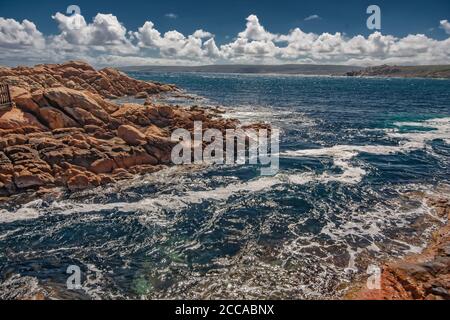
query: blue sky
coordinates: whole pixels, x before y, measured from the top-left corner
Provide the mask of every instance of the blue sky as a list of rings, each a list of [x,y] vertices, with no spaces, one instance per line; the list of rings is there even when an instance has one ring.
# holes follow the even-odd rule
[[[207,31],[213,35],[215,44],[221,52],[221,45],[230,44],[245,28],[246,18],[253,14],[257,17],[260,25],[271,34],[286,35],[293,29],[298,28],[303,32],[319,35],[326,33],[334,34],[338,32],[348,38],[361,35],[367,38],[375,31],[366,28],[366,8],[373,3],[379,5],[382,12],[382,25],[381,34],[404,38],[410,35],[422,34],[431,39],[444,42],[450,35],[440,23],[450,19],[450,0],[396,0],[370,0],[329,1],[321,0],[294,1],[278,0],[246,0],[210,1],[202,0],[180,1],[139,1],[135,0],[119,1],[104,0],[94,1],[77,0],[73,1],[16,1],[2,0],[0,4],[0,17],[13,19],[20,23],[25,19],[34,23],[38,31],[45,37],[56,36],[61,33],[62,27],[52,16],[57,12],[65,14],[68,6],[74,4],[79,6],[87,25],[95,18],[98,13],[112,14],[127,32],[135,32],[147,21],[151,21],[154,29],[162,35],[168,31],[175,30],[187,37],[200,29]],[[145,43],[136,54],[140,57],[150,57],[169,58],[169,51],[156,53],[162,48]],[[252,62],[276,61],[282,53],[264,53],[262,48]],[[298,55],[298,62],[306,62],[314,60],[314,55],[303,55]],[[11,38],[4,34],[4,47],[12,48]],[[220,62],[232,62],[231,55],[221,54]],[[4,54],[0,62],[7,63],[8,57]],[[93,58],[100,53],[97,50],[88,57]],[[288,60],[295,62],[294,56],[290,52]],[[304,19],[313,15],[319,17],[314,19]],[[117,56],[117,46],[111,54]],[[94,42],[89,41],[84,44],[93,46]],[[247,42],[251,44],[252,40],[262,40],[248,38]],[[276,44],[279,49],[287,44]],[[64,40],[70,42],[71,38],[66,36]],[[378,52],[376,61],[381,61]],[[253,43],[255,48],[261,43]],[[245,51],[253,53],[252,48]],[[264,39],[266,45],[271,43]],[[181,48],[176,46],[172,51]],[[178,61],[183,57],[177,56]],[[192,57],[188,62],[193,63]]]
[[[344,32],[350,35],[360,34],[365,35],[371,34],[365,24],[367,17],[365,10],[370,4],[378,4],[382,10],[382,32],[399,36],[415,33],[425,33],[442,40],[445,36],[445,32],[437,27],[439,21],[450,18],[450,0],[348,0],[344,1],[308,0],[232,0],[223,1],[197,0],[142,1],[134,0],[120,1],[102,0],[90,1],[82,0],[64,1],[44,0],[38,1],[2,0],[0,4],[0,16],[12,18],[19,20],[27,19],[34,22],[43,33],[56,33],[58,28],[50,16],[58,12],[64,13],[67,7],[72,4],[79,5],[86,20],[90,20],[98,13],[113,13],[129,29],[136,29],[141,26],[143,21],[152,20],[161,32],[175,29],[185,34],[189,34],[200,28],[214,33],[218,43],[226,41],[225,36],[231,37],[241,31],[244,19],[251,14],[257,15],[267,28],[273,32],[282,33],[299,26],[305,31],[318,33],[329,32]],[[305,18],[314,14],[321,16],[320,20],[303,21]],[[177,19],[165,17],[169,13],[177,14]]]

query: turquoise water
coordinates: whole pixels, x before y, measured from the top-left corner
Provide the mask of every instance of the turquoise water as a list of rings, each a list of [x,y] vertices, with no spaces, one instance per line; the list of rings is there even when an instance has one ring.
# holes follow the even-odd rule
[[[175,83],[192,95],[194,99],[172,96],[163,99],[181,105],[219,106],[226,110],[225,117],[238,118],[244,123],[265,121],[281,129],[280,172],[272,177],[262,177],[257,166],[178,167],[105,188],[73,194],[58,202],[37,200],[25,205],[9,205],[0,210],[0,292],[10,293],[20,287],[33,291],[37,285],[46,288],[59,297],[92,298],[338,298],[352,280],[364,274],[368,265],[421,250],[431,232],[439,222],[423,200],[423,194],[447,196],[450,180],[450,80],[382,79],[204,74],[130,74],[136,78]],[[70,291],[65,288],[68,265],[79,265],[83,273],[83,290]]]

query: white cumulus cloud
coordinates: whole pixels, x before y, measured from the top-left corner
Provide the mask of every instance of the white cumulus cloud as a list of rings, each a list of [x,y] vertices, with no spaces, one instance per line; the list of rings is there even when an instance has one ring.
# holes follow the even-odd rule
[[[161,33],[151,21],[147,21],[137,30],[127,30],[117,17],[111,14],[97,14],[90,23],[81,15],[67,16],[57,12],[53,17],[59,29],[59,34],[44,36],[37,28],[35,24],[27,20],[20,22],[13,19],[0,18],[0,64],[47,62],[58,62],[69,59],[83,59],[96,65],[119,65],[168,64],[187,65],[217,63],[263,63],[270,64],[297,63],[370,65],[383,64],[450,64],[450,38],[438,41],[423,34],[411,34],[404,37],[397,37],[377,31],[366,37],[361,35],[349,36],[340,32],[318,34],[295,28],[283,34],[273,33],[267,30],[256,15],[248,15],[244,28],[233,39],[218,45],[212,32],[200,28],[188,36],[176,30]],[[450,34],[450,23],[446,20],[441,20],[440,27]],[[305,20],[317,19],[314,15]]]
[[[219,56],[219,51],[213,39],[213,35],[212,34],[201,29],[195,31],[192,35],[186,36],[175,30],[169,31],[162,35],[155,27],[154,23],[150,21],[146,21],[143,26],[138,29],[138,31],[133,33],[133,37],[137,39],[139,47],[145,49],[152,49],[157,51],[163,57],[173,57],[189,59],[216,58]],[[204,39],[209,39],[205,41]]]
[[[238,34],[239,38],[251,40],[262,41],[271,40],[275,38],[275,35],[271,34],[271,33],[266,31],[264,27],[260,24],[258,17],[255,15],[251,15],[247,17],[246,29]]]
[[[441,22],[440,20],[440,25],[443,30],[444,28],[444,31],[448,34],[450,34],[450,22],[447,20],[442,20]]]
[[[39,31],[34,23],[24,19],[21,23],[13,19],[7,19],[0,17],[0,47],[4,48],[17,49],[28,47],[41,48],[45,46],[45,40],[43,34]]]
[[[77,14],[70,16],[66,16],[58,12],[52,17],[56,21],[61,32],[59,36],[58,35],[59,40],[64,40],[71,44],[78,45],[107,46],[105,45],[118,45],[128,43],[128,39],[126,37],[126,29],[113,14],[97,14],[92,23],[87,24],[83,16]]]

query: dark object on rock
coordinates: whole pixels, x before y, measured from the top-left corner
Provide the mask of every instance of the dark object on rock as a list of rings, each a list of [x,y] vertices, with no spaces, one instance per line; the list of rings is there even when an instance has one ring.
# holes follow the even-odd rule
[[[0,112],[5,112],[11,110],[13,106],[13,101],[12,103],[9,87],[9,85],[5,84],[0,84]]]
[[[446,288],[440,287],[433,287],[431,290],[431,292],[435,295],[441,296],[447,299],[449,299],[450,297],[450,295]]]

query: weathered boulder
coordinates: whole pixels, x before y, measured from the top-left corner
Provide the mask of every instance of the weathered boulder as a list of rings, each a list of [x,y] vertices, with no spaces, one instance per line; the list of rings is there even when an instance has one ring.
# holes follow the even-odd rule
[[[80,125],[72,118],[68,116],[61,111],[52,107],[45,107],[38,110],[41,117],[45,122],[50,129],[57,129],[71,127],[79,127]]]
[[[123,123],[128,123],[137,124],[141,126],[145,126],[152,125],[153,121],[157,120],[160,116],[156,109],[151,107],[144,107],[138,104],[127,103],[120,106],[122,107],[112,114],[113,117],[119,119]]]
[[[31,93],[27,90],[23,88],[19,87],[11,86],[10,88],[11,96],[17,107],[26,112],[30,113],[34,115],[39,115],[39,110],[40,106],[33,100],[33,97]]]
[[[35,187],[47,185],[55,183],[54,182],[54,178],[48,173],[42,173],[38,174],[28,171],[30,170],[24,169],[16,174],[14,178],[14,182],[18,188],[22,189],[25,188]]]
[[[70,191],[74,191],[83,190],[91,187],[95,187],[100,185],[100,178],[94,175],[90,174],[86,172],[87,173],[81,173],[70,178],[67,182],[67,186]]]
[[[142,133],[136,128],[130,125],[123,125],[118,128],[118,137],[122,139],[129,144],[135,146],[143,145],[146,144],[146,136]]]
[[[136,94],[135,97],[137,99],[147,99],[148,97],[149,96],[147,92],[140,92]]]
[[[116,162],[112,159],[99,159],[92,163],[90,169],[93,172],[97,174],[104,174],[113,172],[117,167],[117,166]]]
[[[103,125],[113,120],[105,109],[100,105],[96,101],[91,93],[78,91],[76,90],[65,88],[53,88],[51,89],[45,90],[43,94],[46,100],[53,106],[57,106],[58,109],[63,110],[80,124],[83,125]]]
[[[176,87],[172,85],[166,85],[132,79],[125,74],[113,68],[106,68],[98,71],[88,64],[80,61],[72,61],[62,64],[58,64],[38,65],[34,67],[22,67],[10,68],[2,67],[0,71],[0,81],[9,85],[20,87],[28,91],[33,92],[37,90],[60,87],[65,87],[80,90],[84,89],[107,98],[128,95],[133,96],[142,93],[153,94],[176,90]]]
[[[13,132],[17,129],[23,127],[33,127],[40,131],[46,129],[45,126],[40,123],[32,114],[24,112],[18,108],[14,108],[7,112],[0,112],[0,129],[9,130]]]

